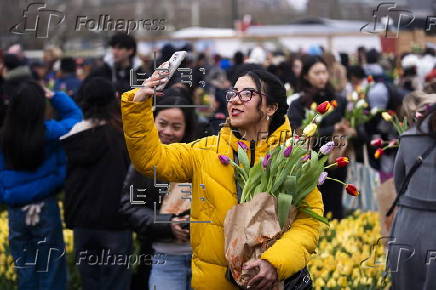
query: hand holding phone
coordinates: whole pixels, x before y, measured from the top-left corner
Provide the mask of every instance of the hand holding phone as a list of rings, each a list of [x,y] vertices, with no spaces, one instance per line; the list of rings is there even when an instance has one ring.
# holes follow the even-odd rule
[[[186,56],[187,52],[185,51],[178,51],[173,54],[168,62],[169,66],[168,67],[169,73],[165,80],[161,84],[156,87],[156,90],[159,91],[163,90],[183,60]]]

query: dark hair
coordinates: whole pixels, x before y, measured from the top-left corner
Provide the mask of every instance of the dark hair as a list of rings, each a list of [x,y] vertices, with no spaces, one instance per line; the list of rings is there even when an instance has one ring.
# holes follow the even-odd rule
[[[60,69],[62,72],[71,73],[76,73],[76,69],[77,67],[76,63],[74,59],[70,57],[65,57],[67,58],[62,58],[60,61]]]
[[[15,69],[17,67],[23,65],[23,63],[17,55],[13,54],[5,54],[3,57],[3,63],[5,67],[9,70]]]
[[[233,63],[234,65],[238,65],[243,64],[244,60],[244,54],[240,51],[236,51],[238,52],[234,53],[233,58]]]
[[[423,121],[427,119],[427,117],[429,118],[429,122],[428,127],[429,132],[428,132],[432,137],[436,139],[436,104],[433,104],[428,108],[426,112],[422,118],[418,119],[417,124],[417,128],[419,132],[423,133],[421,128]]]
[[[305,78],[308,74],[310,70],[315,64],[320,63],[324,64],[328,70],[327,64],[321,56],[317,55],[306,55],[302,57],[302,68],[299,83],[299,90],[302,94],[301,101],[306,105],[310,105],[313,101],[318,100],[316,101],[332,100],[335,98],[334,89],[330,82],[327,82],[325,88],[321,90],[314,88],[310,82]]]
[[[373,64],[377,63],[379,58],[379,54],[376,49],[372,48],[366,54],[366,59],[368,64]]]
[[[279,127],[284,123],[286,114],[288,109],[286,91],[282,82],[275,76],[267,71],[263,69],[256,69],[252,70],[248,70],[240,76],[247,76],[251,78],[255,84],[257,90],[263,92],[266,96],[267,101],[267,105],[277,104],[278,108],[274,114],[271,119],[271,123],[268,130],[268,134],[271,134]],[[260,101],[258,109],[262,103]]]
[[[134,37],[129,35],[125,33],[115,33],[117,34],[113,35],[109,42],[109,46],[117,48],[120,48],[133,49],[133,53],[131,54],[130,58],[134,57],[136,54],[136,41]]]
[[[170,88],[172,89],[165,90],[163,97],[157,98],[155,111],[153,112],[154,118],[162,111],[172,108],[180,106],[193,105],[192,101],[186,98],[176,89]],[[185,133],[181,142],[186,143],[192,142],[195,136],[195,131],[197,120],[195,112],[193,107],[179,107],[183,114],[185,119]],[[173,107],[163,107],[165,106],[175,106]]]
[[[31,171],[35,170],[41,165],[45,158],[44,149],[45,124],[44,124],[46,100],[44,91],[40,85],[34,81],[24,81],[18,88],[15,93],[11,98],[11,102],[7,110],[6,115],[2,129],[1,146],[5,159],[6,168],[22,171]]]
[[[119,102],[116,96],[115,90],[111,82],[105,78],[101,77],[90,77],[85,79],[78,91],[78,101],[83,111],[84,117],[86,119],[104,120],[120,131],[122,131],[122,126]]]
[[[360,79],[362,79],[366,77],[366,75],[364,69],[359,65],[352,65],[351,67],[350,65],[347,71],[347,76],[350,81],[352,77],[354,77]]]

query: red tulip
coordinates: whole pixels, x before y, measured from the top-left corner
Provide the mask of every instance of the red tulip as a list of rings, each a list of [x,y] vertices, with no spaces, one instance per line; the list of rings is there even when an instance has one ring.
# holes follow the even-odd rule
[[[326,101],[323,102],[317,106],[316,111],[321,114],[323,114],[329,110],[331,106],[330,102]]]
[[[340,157],[336,158],[336,163],[337,167],[342,168],[340,167],[344,167],[348,165],[349,161],[348,157]]]
[[[358,196],[359,194],[359,192],[355,185],[349,184],[347,184],[345,190],[346,188],[347,193],[352,196]]]
[[[370,74],[367,78],[367,82],[370,83],[374,82],[374,80],[372,76]]]
[[[375,147],[381,147],[383,144],[383,140],[380,138],[376,138],[378,139],[373,139],[370,144]]]

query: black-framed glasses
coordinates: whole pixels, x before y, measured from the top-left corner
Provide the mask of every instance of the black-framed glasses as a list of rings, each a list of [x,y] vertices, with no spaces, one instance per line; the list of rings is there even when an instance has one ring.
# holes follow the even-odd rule
[[[247,88],[245,89],[244,89],[239,92],[235,90],[228,90],[226,93],[226,101],[229,102],[235,98],[237,96],[238,96],[241,102],[249,102],[252,98],[254,94],[265,95],[259,91],[257,91],[254,89]]]

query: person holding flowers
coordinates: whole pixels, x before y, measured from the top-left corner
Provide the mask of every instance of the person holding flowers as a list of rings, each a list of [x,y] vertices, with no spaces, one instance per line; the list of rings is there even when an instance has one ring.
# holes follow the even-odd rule
[[[125,139],[131,159],[136,169],[147,176],[153,176],[155,168],[158,179],[173,182],[192,182],[191,226],[192,264],[192,289],[239,289],[225,277],[228,264],[224,252],[225,239],[223,225],[227,212],[239,202],[235,178],[235,169],[230,164],[237,155],[238,150],[245,150],[247,166],[252,166],[271,150],[282,144],[291,134],[291,126],[286,114],[288,108],[284,86],[275,76],[263,70],[252,70],[241,73],[234,86],[226,95],[229,118],[217,136],[209,136],[188,144],[176,143],[165,145],[160,142],[153,120],[152,104],[154,89],[158,84],[165,81],[166,73],[156,71],[144,82],[143,87],[126,92],[122,97],[122,109]],[[245,270],[257,270],[246,286],[251,289],[271,289],[276,282],[288,279],[306,266],[310,256],[316,249],[321,225],[320,221],[299,210],[291,227],[269,248],[259,258],[243,265]],[[318,216],[323,216],[323,205],[321,193],[315,186],[303,200]],[[161,92],[156,92],[157,97],[162,96]],[[166,68],[166,62],[160,68]]]
[[[296,129],[305,126],[304,120],[310,111],[318,111],[316,106],[326,102],[330,102],[334,101],[335,106],[330,106],[329,110],[318,117],[318,132],[314,147],[318,148],[322,145],[340,136],[354,134],[352,128],[346,123],[341,121],[344,116],[347,102],[345,98],[336,94],[332,86],[329,81],[329,75],[326,64],[322,57],[314,55],[303,57],[303,64],[300,79],[300,92],[299,97],[290,104],[288,115],[291,122],[292,128]],[[343,186],[339,183],[328,180],[319,188],[323,195],[323,200],[325,208],[325,213],[332,212],[332,218],[343,218],[342,198]],[[328,169],[329,176],[342,180],[346,178],[346,168],[335,168]],[[339,141],[337,145],[344,147],[343,141]]]

